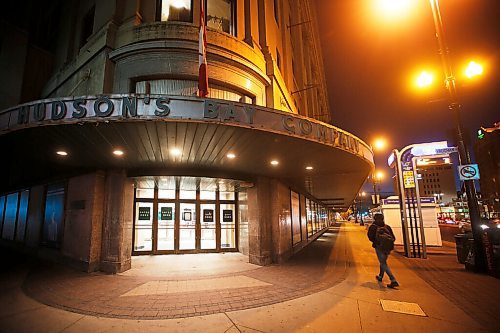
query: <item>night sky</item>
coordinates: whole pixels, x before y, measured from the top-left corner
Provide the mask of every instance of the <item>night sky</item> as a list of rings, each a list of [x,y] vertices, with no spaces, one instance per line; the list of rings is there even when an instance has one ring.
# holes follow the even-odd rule
[[[389,144],[386,151],[375,154],[377,169],[382,165],[386,175],[392,176],[393,171],[387,167],[387,157],[393,148],[401,149],[408,144],[446,140],[452,145],[455,128],[454,118],[447,107],[447,98],[435,34],[431,8],[428,0],[414,0],[415,6],[408,13],[391,20],[383,20],[373,7],[374,0],[315,0],[318,6],[319,24],[331,111],[334,125],[353,133],[370,144],[377,135],[388,138]],[[476,131],[480,126],[493,127],[494,122],[500,121],[500,0],[440,0],[441,12],[462,108],[463,123],[470,136],[469,147],[471,151]],[[434,88],[423,91],[410,88],[410,82],[416,73],[429,68],[436,71]],[[463,69],[470,60],[481,61],[484,65],[484,74],[473,81],[462,78]],[[392,182],[386,178],[382,191],[392,190]]]

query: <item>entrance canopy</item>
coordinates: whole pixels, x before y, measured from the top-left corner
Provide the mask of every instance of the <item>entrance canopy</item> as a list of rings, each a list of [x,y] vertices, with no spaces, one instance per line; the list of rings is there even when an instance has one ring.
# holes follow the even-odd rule
[[[114,168],[125,169],[130,177],[173,175],[214,177],[236,179],[251,182],[259,176],[281,179],[295,190],[310,194],[329,207],[347,208],[373,166],[373,155],[368,146],[356,137],[333,126],[297,115],[251,105],[199,98],[139,95],[110,95],[37,101],[0,112],[0,147],[4,156],[1,171],[7,181],[1,184],[0,192],[33,184],[38,181],[91,170]],[[58,150],[68,155],[57,155]],[[119,149],[123,155],[114,154]]]

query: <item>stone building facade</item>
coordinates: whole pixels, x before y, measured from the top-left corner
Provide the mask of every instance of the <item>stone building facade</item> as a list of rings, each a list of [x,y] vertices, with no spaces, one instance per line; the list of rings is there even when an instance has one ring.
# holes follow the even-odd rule
[[[200,2],[195,0],[118,0],[114,1],[71,0],[67,1],[21,1],[11,4],[1,22],[0,72],[4,78],[0,91],[0,147],[2,154],[0,196],[1,241],[3,245],[71,263],[87,271],[121,272],[130,268],[132,255],[238,251],[248,256],[249,262],[264,265],[285,260],[311,242],[328,227],[335,207],[347,207],[373,167],[373,154],[369,147],[357,137],[333,125],[330,116],[315,10],[314,1],[258,0],[206,0],[207,50],[209,94],[206,98],[197,98]]]

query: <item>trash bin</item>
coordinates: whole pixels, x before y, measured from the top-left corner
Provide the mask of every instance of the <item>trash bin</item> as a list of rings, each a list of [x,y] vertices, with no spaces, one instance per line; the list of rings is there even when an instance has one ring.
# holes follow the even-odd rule
[[[485,249],[487,264],[488,271],[493,277],[500,278],[500,228],[489,228],[484,232],[483,237],[483,245]]]
[[[465,264],[468,254],[473,243],[473,242],[469,241],[471,238],[471,236],[467,234],[458,234],[454,235],[456,246],[457,258],[460,264]]]

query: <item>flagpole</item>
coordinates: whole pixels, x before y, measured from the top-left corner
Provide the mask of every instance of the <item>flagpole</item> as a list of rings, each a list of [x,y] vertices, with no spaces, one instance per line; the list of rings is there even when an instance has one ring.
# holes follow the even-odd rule
[[[205,0],[200,0],[200,16],[199,23],[200,21],[199,42],[199,58],[198,93],[198,97],[205,97],[209,95],[208,86],[208,76],[206,54],[207,43],[206,36],[205,9]]]

